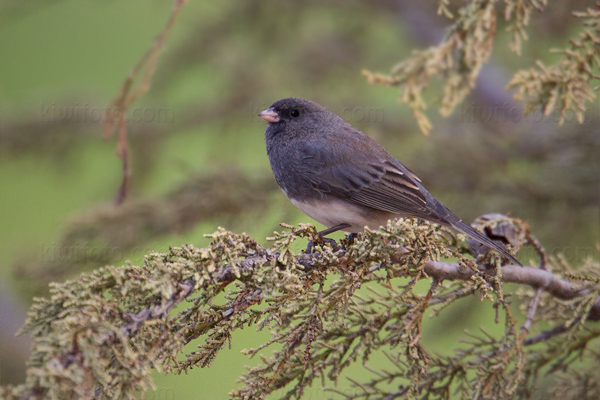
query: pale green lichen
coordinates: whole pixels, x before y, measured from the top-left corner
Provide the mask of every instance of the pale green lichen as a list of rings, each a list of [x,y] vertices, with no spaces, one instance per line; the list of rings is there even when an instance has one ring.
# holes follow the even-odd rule
[[[457,240],[450,231],[437,225],[399,219],[376,231],[367,230],[353,241],[343,240],[337,251],[327,245],[310,254],[297,254],[289,247],[302,238],[317,239],[314,225],[284,226],[284,231],[274,234],[272,248],[262,247],[253,238],[221,229],[210,235],[211,245],[201,249],[189,245],[173,248],[167,253],[148,253],[144,265],[108,266],[74,280],[51,285],[49,298],[36,298],[24,329],[34,340],[25,384],[0,388],[2,398],[57,399],[76,398],[99,399],[135,398],[153,386],[150,373],[154,370],[176,374],[196,367],[208,367],[241,328],[253,327],[271,332],[269,341],[244,353],[251,357],[260,356],[261,362],[240,378],[244,386],[230,393],[232,399],[261,399],[276,390],[286,388],[282,398],[301,398],[309,385],[320,383],[335,396],[356,399],[380,398],[445,399],[458,392],[463,398],[508,399],[532,389],[538,374],[552,362],[564,363],[572,354],[589,355],[584,348],[600,335],[587,319],[600,292],[597,263],[591,262],[577,278],[586,289],[586,295],[559,302],[544,294],[535,320],[572,324],[573,328],[559,339],[548,337],[545,348],[526,346],[497,270],[480,270],[453,245]],[[463,297],[477,293],[497,303],[498,320],[505,324],[504,334],[496,337],[483,331],[470,337],[451,357],[428,353],[420,343],[421,321],[428,307],[437,312]],[[427,262],[456,256],[465,269],[476,269],[472,279],[441,282],[428,278],[425,268]],[[340,391],[334,386],[345,374],[346,367],[361,362],[376,378],[351,378],[352,392]],[[382,370],[368,363],[374,353],[385,353],[395,368]],[[563,377],[584,373],[570,362],[559,374]],[[418,280],[432,281],[429,292],[415,290]],[[531,300],[531,291],[519,291],[518,296],[523,303]],[[193,341],[198,347],[189,353],[183,346]],[[555,269],[562,263],[550,260]],[[397,389],[390,391],[390,381]]]

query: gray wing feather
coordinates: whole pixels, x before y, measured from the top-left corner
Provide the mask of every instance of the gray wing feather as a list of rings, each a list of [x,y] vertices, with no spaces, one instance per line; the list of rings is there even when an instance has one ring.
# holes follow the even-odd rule
[[[439,222],[445,222],[428,208],[428,198],[432,197],[420,184],[417,177],[376,143],[370,139],[367,143],[359,143],[359,145],[369,145],[374,152],[378,159],[373,159],[373,152],[366,156],[356,150],[361,146],[351,146],[346,142],[337,143],[325,142],[313,142],[306,144],[302,150],[303,154],[301,170],[302,174],[316,190],[328,195],[377,210]]]

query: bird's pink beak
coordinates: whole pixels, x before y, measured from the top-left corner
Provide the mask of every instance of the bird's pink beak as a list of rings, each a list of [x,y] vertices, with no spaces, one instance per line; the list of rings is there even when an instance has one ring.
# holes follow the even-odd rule
[[[278,113],[272,108],[263,111],[258,114],[258,115],[266,121],[270,123],[276,123],[280,121],[280,117]]]

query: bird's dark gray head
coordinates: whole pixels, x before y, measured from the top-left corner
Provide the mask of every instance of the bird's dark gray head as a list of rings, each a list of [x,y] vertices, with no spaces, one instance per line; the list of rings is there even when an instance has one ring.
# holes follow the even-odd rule
[[[262,118],[269,123],[266,132],[266,139],[268,140],[277,136],[287,136],[287,139],[316,133],[315,130],[327,123],[335,123],[339,117],[317,103],[301,98],[285,98],[275,102],[266,110],[258,114]]]

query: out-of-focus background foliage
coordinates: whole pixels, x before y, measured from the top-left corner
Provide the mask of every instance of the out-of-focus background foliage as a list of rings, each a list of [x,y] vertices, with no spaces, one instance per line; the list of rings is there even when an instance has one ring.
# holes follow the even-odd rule
[[[122,206],[112,204],[121,180],[121,165],[115,154],[115,142],[101,140],[101,116],[130,70],[163,27],[172,9],[171,0],[94,1],[90,0],[20,1],[0,1],[0,384],[19,383],[23,378],[28,346],[27,338],[14,338],[33,295],[46,295],[48,282],[61,281],[106,264],[141,263],[149,248],[159,252],[184,243],[208,244],[202,235],[222,226],[265,239],[280,223],[313,222],[294,208],[274,184],[263,144],[264,122],[255,115],[277,99],[290,96],[305,97],[320,102],[380,142],[420,176],[432,193],[467,221],[487,212],[501,212],[529,220],[532,230],[552,255],[561,254],[574,265],[587,257],[599,258],[600,226],[600,110],[591,108],[583,125],[577,124],[574,117],[562,126],[556,124],[557,117],[525,116],[504,87],[514,72],[540,59],[550,63],[556,58],[548,49],[564,46],[581,28],[569,12],[591,6],[593,2],[581,0],[551,4],[544,13],[534,15],[521,58],[516,56],[505,46],[510,38],[499,25],[494,52],[472,95],[454,115],[444,120],[429,109],[435,125],[429,138],[421,134],[408,108],[397,103],[394,89],[369,86],[360,72],[363,68],[384,72],[416,48],[438,43],[449,20],[436,14],[437,2],[332,0],[328,1],[190,1],[182,10],[159,61],[150,92],[133,105],[129,123],[132,172],[130,196]],[[156,376],[158,391],[148,393],[146,399],[224,399],[249,361],[239,350],[259,344],[267,335],[245,330],[233,338],[232,349],[223,351],[209,369],[191,371],[188,376]],[[457,346],[463,329],[495,328],[490,305],[471,299],[427,322],[423,338],[437,351],[445,353]],[[316,387],[308,399],[328,397]]]

